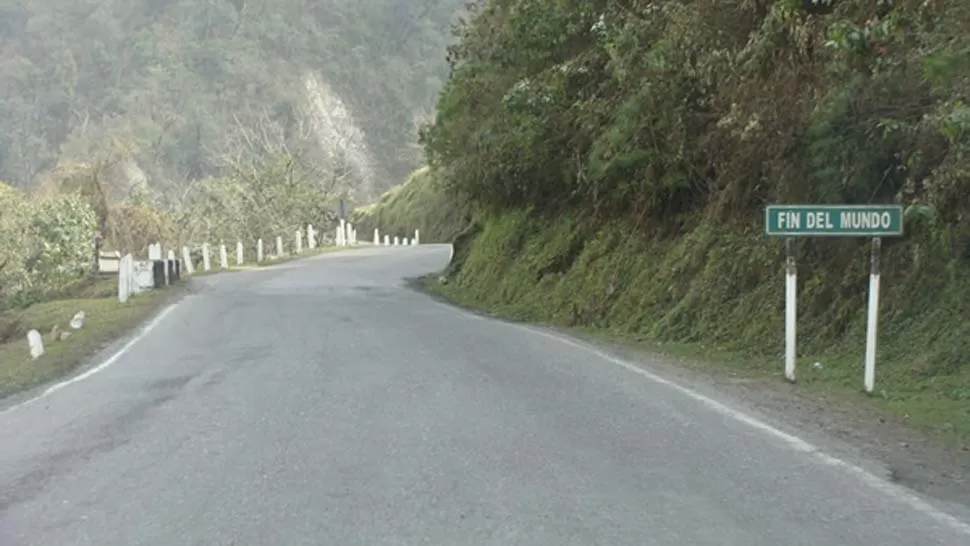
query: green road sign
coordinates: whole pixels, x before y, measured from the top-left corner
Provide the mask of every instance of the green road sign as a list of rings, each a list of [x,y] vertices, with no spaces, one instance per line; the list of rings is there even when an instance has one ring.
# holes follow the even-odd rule
[[[765,208],[765,231],[768,236],[801,237],[880,237],[901,236],[903,232],[903,207],[895,205],[770,205]]]

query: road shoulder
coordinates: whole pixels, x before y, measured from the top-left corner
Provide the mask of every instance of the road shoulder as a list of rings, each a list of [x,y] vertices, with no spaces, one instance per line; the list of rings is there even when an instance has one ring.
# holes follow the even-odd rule
[[[970,448],[946,441],[906,423],[897,416],[866,403],[864,398],[855,399],[842,393],[829,392],[745,373],[729,366],[713,365],[712,358],[679,356],[656,346],[619,339],[610,332],[543,325],[539,327],[584,343],[635,366],[646,369],[686,387],[712,396],[798,436],[839,458],[864,467],[869,471],[892,482],[949,505],[970,509]],[[452,305],[477,315],[514,323],[525,324],[455,300],[437,281],[437,275],[409,280],[409,286],[440,302]]]

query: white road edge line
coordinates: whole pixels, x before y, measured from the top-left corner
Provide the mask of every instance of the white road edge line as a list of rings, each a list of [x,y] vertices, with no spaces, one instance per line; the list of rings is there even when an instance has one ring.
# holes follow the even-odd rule
[[[132,347],[161,323],[163,319],[177,307],[179,303],[173,303],[162,310],[148,323],[142,327],[140,331],[123,346],[102,363],[76,376],[53,385],[49,387],[35,397],[0,411],[0,415],[28,406],[72,384],[82,381],[102,371],[115,363]]]
[[[855,476],[871,487],[885,494],[902,501],[915,510],[959,532],[970,535],[970,524],[942,511],[915,495],[857,466],[825,453],[815,446],[797,437],[787,433],[740,411],[727,406],[702,394],[592,347],[565,337],[525,325],[510,324],[590,353],[608,362],[637,374],[649,380],[671,388],[705,405],[717,413],[741,422],[781,440],[794,450],[816,456],[826,465],[840,468]]]

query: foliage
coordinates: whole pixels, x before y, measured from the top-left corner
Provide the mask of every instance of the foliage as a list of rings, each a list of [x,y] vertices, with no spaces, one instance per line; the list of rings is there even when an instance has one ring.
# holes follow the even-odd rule
[[[441,190],[438,182],[427,167],[422,167],[411,174],[405,183],[394,187],[383,194],[378,202],[354,210],[350,219],[358,231],[360,239],[369,239],[375,228],[383,234],[411,237],[415,229],[420,230],[421,241],[427,243],[437,243],[450,242],[467,228],[471,221],[472,211],[467,205],[462,205],[459,200],[446,196]]]
[[[462,300],[520,318],[596,328],[662,343],[690,343],[739,353],[777,374],[783,328],[782,258],[778,243],[762,236],[762,206],[775,202],[836,203],[899,203],[906,207],[907,236],[885,242],[879,383],[883,396],[943,408],[954,422],[968,415],[955,393],[966,392],[967,296],[970,292],[970,92],[970,3],[929,0],[845,0],[817,3],[794,0],[562,0],[486,0],[458,30],[459,43],[449,50],[453,71],[436,106],[436,120],[420,131],[428,162],[445,190],[485,212],[458,242],[447,290]],[[825,362],[818,379],[858,389],[860,342],[864,339],[867,249],[865,241],[810,240],[799,242],[799,349],[804,358]]]
[[[967,89],[960,75],[970,62],[969,7],[960,2],[847,0],[806,12],[801,2],[779,1],[574,0],[547,4],[527,0],[489,0],[460,30],[461,42],[450,51],[454,71],[438,103],[436,121],[422,130],[422,140],[431,164],[445,175],[449,186],[488,206],[526,205],[550,213],[578,203],[602,216],[630,215],[669,222],[683,213],[700,213],[747,223],[762,204],[779,199],[818,202],[918,202],[954,210],[953,202],[967,203],[968,190],[964,157],[967,150]],[[947,220],[969,225],[954,212]]]
[[[313,143],[330,155],[336,149],[362,148],[380,191],[391,177],[402,177],[419,162],[419,150],[413,143],[415,121],[428,115],[447,68],[442,57],[450,21],[462,1],[367,0],[363,2],[270,0],[13,0],[0,2],[0,140],[0,176],[26,188],[40,174],[66,161],[89,162],[113,142],[125,141],[136,164],[155,188],[167,193],[173,184],[230,174],[224,156],[235,153],[227,133],[240,129],[262,137],[279,129],[290,139],[314,125]],[[319,82],[327,101],[321,110],[309,88],[310,82]],[[358,126],[363,129],[363,141],[350,144],[341,141]],[[338,112],[335,105],[343,104],[349,112]]]
[[[759,229],[741,230],[710,221],[673,240],[660,234],[645,239],[624,220],[601,224],[569,213],[549,220],[519,209],[486,217],[475,226],[474,236],[456,246],[454,260],[446,274],[450,282],[440,288],[463,304],[481,307],[511,318],[595,330],[620,339],[646,341],[663,351],[681,351],[736,372],[779,378],[783,368],[784,330],[784,258],[775,242],[766,240]],[[888,409],[904,414],[912,423],[970,438],[970,410],[965,401],[970,382],[965,361],[970,342],[970,264],[950,261],[932,233],[914,234],[907,243],[885,247],[876,393]],[[863,349],[866,329],[867,244],[806,244],[799,249],[798,366],[800,383],[852,393],[861,389]]]
[[[24,194],[7,184],[0,183],[0,307],[13,294],[19,291],[29,283],[25,266],[28,254],[29,229],[32,209],[29,202]]]
[[[97,228],[97,218],[95,212],[81,196],[70,194],[55,196],[33,203],[22,194],[5,185],[0,185],[0,238],[3,242],[0,252],[0,261],[4,266],[0,273],[0,305],[29,303],[46,293],[56,290],[82,277],[93,268],[94,258],[92,238]]]
[[[27,261],[27,266],[35,287],[42,289],[52,288],[79,277],[92,270],[94,262],[93,241],[97,221],[95,213],[83,199],[74,195],[66,195],[41,201],[34,214],[31,227],[36,239],[37,246],[33,248],[33,254]]]

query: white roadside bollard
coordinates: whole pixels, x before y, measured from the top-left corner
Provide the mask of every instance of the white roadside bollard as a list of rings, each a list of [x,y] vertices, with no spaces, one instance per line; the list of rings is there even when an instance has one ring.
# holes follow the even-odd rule
[[[303,249],[302,240],[303,231],[298,229],[295,233],[295,250],[296,254],[301,254]]]
[[[307,238],[308,248],[311,250],[315,249],[317,245],[316,242],[316,234],[313,228],[312,224],[308,224],[307,229]]]
[[[220,258],[220,268],[224,270],[228,268],[228,260],[227,249],[225,244],[220,244],[219,254]]]
[[[418,245],[420,240],[420,236],[418,228],[417,230],[416,228],[414,234],[413,243],[414,245]]]
[[[335,228],[335,245],[338,246],[342,246],[341,235],[341,231],[342,231],[340,227],[336,227],[338,228]]]
[[[119,302],[123,303],[127,302],[129,294],[127,290],[128,269],[127,266],[127,255],[119,259],[118,280],[118,296]]]
[[[183,246],[182,248],[183,268],[187,275],[192,275],[194,272],[194,266],[191,258],[191,254],[187,246]]]
[[[389,246],[390,244],[390,240],[389,235],[384,234],[383,242],[384,246]]]
[[[379,232],[378,228],[375,228],[374,231],[373,240],[373,244],[376,246],[380,244]]]
[[[208,243],[203,243],[202,247],[203,257],[203,270],[206,272],[210,271],[211,267],[211,264],[209,251],[209,247]]]
[[[240,266],[244,264],[244,246],[241,241],[237,241],[236,250],[236,264]]]
[[[27,339],[32,359],[36,359],[43,355],[45,351],[44,346],[43,339],[40,333],[36,330],[30,330],[27,334]]]
[[[264,260],[264,254],[263,241],[261,238],[257,240],[257,262],[260,263]]]
[[[276,257],[278,258],[283,256],[283,246],[282,237],[277,235],[276,240]]]
[[[169,277],[168,265],[167,262],[164,262],[162,250],[160,244],[156,243],[156,254],[158,257],[158,261],[163,261],[163,277],[165,286],[169,286],[171,284],[171,280]]]
[[[400,239],[397,235],[396,237],[395,235],[393,245],[396,246],[400,246]]]

